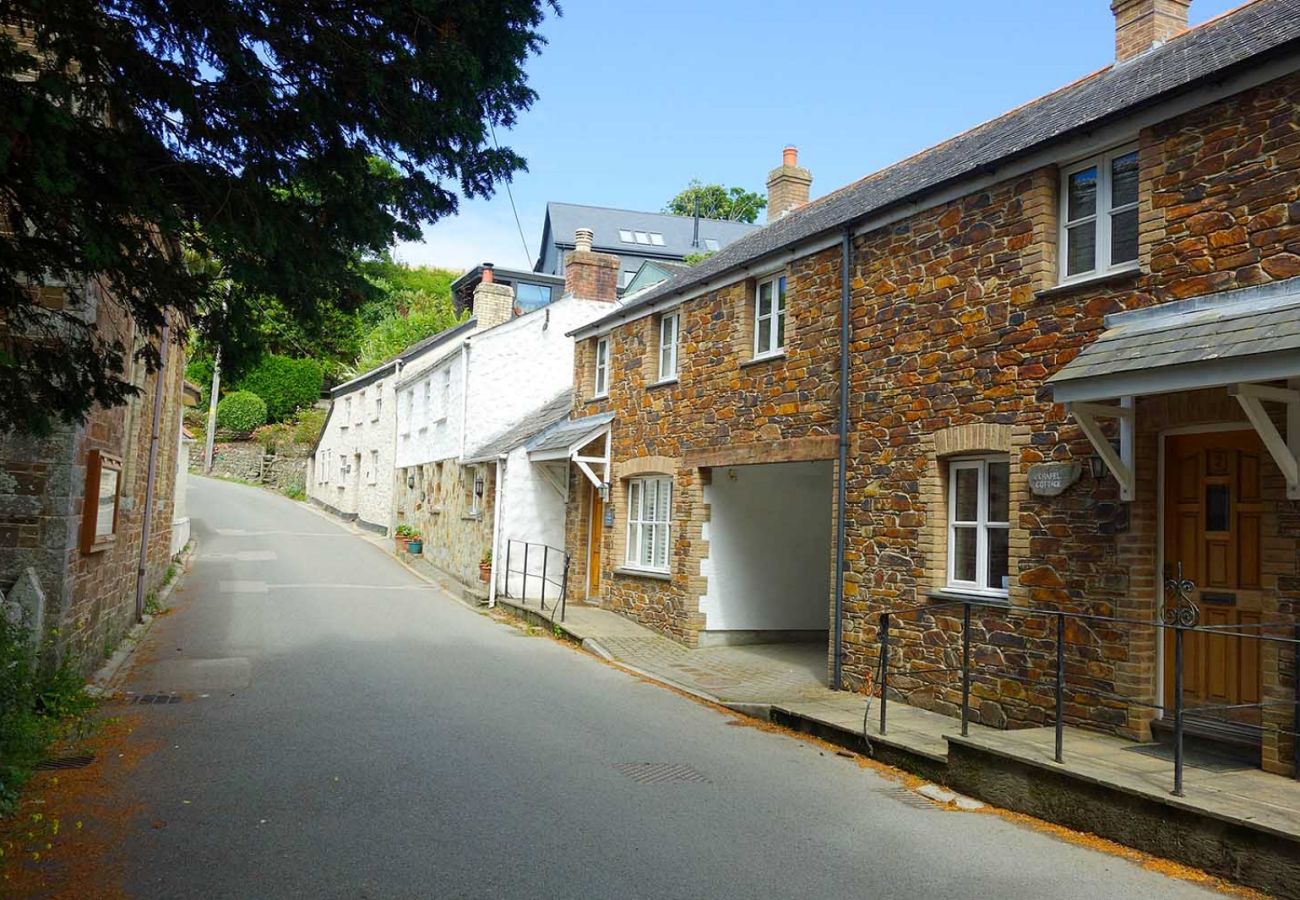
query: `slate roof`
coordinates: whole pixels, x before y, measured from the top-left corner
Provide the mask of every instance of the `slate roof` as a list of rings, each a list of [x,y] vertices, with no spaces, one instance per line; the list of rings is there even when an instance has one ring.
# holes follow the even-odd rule
[[[567,389],[544,405],[521,419],[518,423],[493,438],[478,448],[466,454],[466,462],[481,462],[495,459],[499,456],[523,445],[567,416],[572,407],[573,397],[572,389]]]
[[[723,248],[760,227],[750,223],[700,218],[700,247],[692,247],[694,217],[556,202],[548,202],[547,207],[547,236],[557,247],[572,248],[575,230],[587,226],[593,229],[593,248],[621,255],[627,253],[655,257],[681,258],[692,252],[705,252],[704,239],[716,239]],[[664,239],[664,246],[630,243],[620,240],[619,229],[661,233]]]
[[[1107,317],[1107,330],[1047,382],[1052,385],[1134,371],[1252,357],[1257,355],[1300,351],[1300,277],[1166,304]],[[1300,355],[1295,362],[1300,369]]]
[[[565,450],[584,435],[613,421],[614,413],[603,413],[578,419],[558,422],[549,429],[535,438],[528,445],[529,453]]]
[[[707,282],[732,269],[799,242],[840,229],[868,215],[941,188],[1126,113],[1234,69],[1250,67],[1273,55],[1293,50],[1300,37],[1300,0],[1260,0],[1181,34],[1165,44],[1121,64],[1115,64],[795,210],[739,240],[692,268],[689,274],[644,293],[622,309],[595,321],[588,329],[626,316],[632,311]]]

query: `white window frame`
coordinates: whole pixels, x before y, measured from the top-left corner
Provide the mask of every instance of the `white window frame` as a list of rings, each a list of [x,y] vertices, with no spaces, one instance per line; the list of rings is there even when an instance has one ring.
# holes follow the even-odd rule
[[[600,398],[608,396],[609,388],[609,337],[603,337],[598,339],[595,346],[594,363],[594,372],[593,397]]]
[[[346,430],[352,422],[352,400],[351,396],[344,398],[344,412],[340,426],[340,430]]]
[[[998,522],[989,520],[989,479],[988,468],[990,463],[1009,463],[1009,455],[1002,455],[956,458],[946,461],[948,476],[947,568],[946,583],[948,588],[958,592],[1004,598],[1008,596],[1008,590],[1002,586],[992,587],[987,584],[989,547],[989,530],[1005,530],[1009,533],[1010,522]],[[955,575],[956,563],[956,533],[959,528],[974,528],[976,532],[976,582],[958,580]],[[957,520],[957,470],[978,470],[977,517],[974,521]],[[1008,471],[1008,493],[1010,490],[1009,469]]]
[[[678,361],[680,341],[680,327],[681,319],[680,310],[663,314],[659,319],[658,382],[667,382],[676,380],[678,376]],[[669,340],[669,328],[671,324],[671,340]]]
[[[373,448],[370,452],[370,468],[368,480],[368,484],[376,484],[378,471],[379,459],[379,451]]]
[[[1059,188],[1058,221],[1058,271],[1060,284],[1067,284],[1138,269],[1140,257],[1114,264],[1111,259],[1111,223],[1115,215],[1137,209],[1140,205],[1140,171],[1139,176],[1139,196],[1134,202],[1115,208],[1111,208],[1113,165],[1114,160],[1139,151],[1135,142],[1080,161],[1062,169]],[[1068,237],[1070,227],[1087,223],[1091,218],[1095,226],[1096,252],[1093,269],[1068,275]],[[1069,183],[1072,176],[1093,167],[1097,169],[1097,193],[1095,214],[1069,221]]]
[[[401,406],[399,406],[399,419],[402,420],[402,436],[409,436],[412,425],[412,420],[414,413],[414,387],[408,387],[401,392],[399,399]],[[405,414],[403,417],[401,407],[405,406]]]
[[[782,355],[785,351],[784,331],[787,317],[786,312],[786,296],[787,280],[784,273],[756,281],[753,302],[753,323],[754,359],[760,359]],[[766,284],[772,287],[772,307],[768,314],[762,315],[760,307],[761,291]],[[760,346],[761,322],[770,322],[769,342],[767,347]]]
[[[383,382],[378,382],[375,386],[374,408],[373,412],[372,421],[378,421],[381,417],[383,398]]]
[[[625,554],[625,567],[651,572],[668,573],[671,566],[673,490],[673,480],[670,476],[655,475],[630,478],[627,484],[627,528]],[[653,486],[659,501],[654,519],[646,519],[644,499],[647,489]],[[653,528],[648,560],[642,557],[644,529]],[[666,491],[667,503],[662,502]],[[662,555],[662,562],[657,561]]]
[[[444,422],[447,418],[451,400],[451,370],[448,366],[441,371],[441,375],[440,398],[438,408],[438,416],[437,420],[439,423]]]

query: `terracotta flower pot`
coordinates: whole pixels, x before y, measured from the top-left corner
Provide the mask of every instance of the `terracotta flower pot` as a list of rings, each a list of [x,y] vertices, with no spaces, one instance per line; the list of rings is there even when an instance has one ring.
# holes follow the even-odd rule
[[[480,573],[480,580],[484,583],[489,582],[491,575],[491,563],[480,563],[479,569]]]
[[[405,536],[396,536],[395,541],[397,550],[400,554],[406,552],[411,539]]]

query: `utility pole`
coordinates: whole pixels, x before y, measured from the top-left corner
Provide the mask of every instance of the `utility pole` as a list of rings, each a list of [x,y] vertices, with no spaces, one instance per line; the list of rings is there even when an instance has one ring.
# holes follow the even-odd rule
[[[204,474],[210,474],[213,464],[214,441],[220,381],[221,357],[221,347],[218,343],[215,354],[205,441],[204,458]]]

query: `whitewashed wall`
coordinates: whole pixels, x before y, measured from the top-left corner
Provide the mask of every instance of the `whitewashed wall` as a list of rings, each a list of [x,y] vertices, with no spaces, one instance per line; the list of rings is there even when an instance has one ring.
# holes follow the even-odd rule
[[[464,366],[461,340],[450,351],[441,353],[426,366],[415,370],[419,377],[404,376],[399,393],[396,456],[396,469],[458,457],[461,451],[461,429],[463,414],[463,380]]]
[[[558,582],[563,574],[563,551],[565,544],[565,500],[544,476],[538,466],[531,465],[525,448],[517,448],[508,454],[504,469],[498,564],[504,572],[507,540],[525,541],[552,547],[560,551],[550,563],[550,576]],[[530,553],[529,571],[540,575],[543,558]],[[520,596],[521,576],[515,575],[510,577],[510,594]],[[530,598],[541,582],[531,578],[529,584]],[[511,568],[522,569],[522,560],[511,558]],[[558,596],[558,588],[548,586],[548,596]]]
[[[395,375],[391,372],[381,379],[339,394],[331,401],[331,412],[310,469],[307,487],[308,496],[342,515],[356,518],[372,528],[387,528],[391,517],[393,444],[396,424]]]

